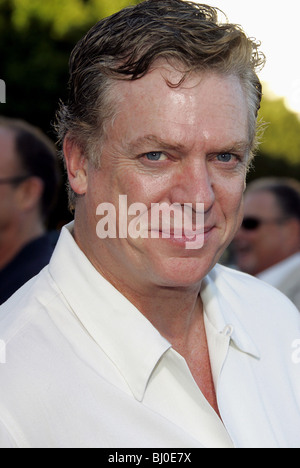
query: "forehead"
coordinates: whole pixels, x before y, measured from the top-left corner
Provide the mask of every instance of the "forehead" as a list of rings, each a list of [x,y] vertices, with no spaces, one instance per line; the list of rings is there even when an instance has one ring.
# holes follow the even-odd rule
[[[1,175],[9,171],[14,170],[19,167],[19,162],[15,150],[15,139],[13,131],[4,127],[0,127],[0,167]]]
[[[239,79],[233,75],[225,76],[214,73],[194,73],[190,75],[179,85],[175,86],[183,77],[182,72],[166,65],[161,65],[151,71],[141,79],[129,82],[118,82],[116,96],[119,100],[117,117],[114,123],[118,124],[120,132],[126,133],[127,138],[135,137],[138,130],[145,134],[154,134],[162,140],[162,137],[180,140],[183,145],[187,139],[195,137],[203,141],[209,140],[211,137],[222,142],[226,140],[240,141],[249,140],[248,127],[248,115],[247,102]]]
[[[277,214],[280,212],[280,208],[277,202],[276,198],[274,194],[267,190],[259,190],[261,191],[251,192],[245,195],[245,215],[265,216],[269,217],[273,214]]]

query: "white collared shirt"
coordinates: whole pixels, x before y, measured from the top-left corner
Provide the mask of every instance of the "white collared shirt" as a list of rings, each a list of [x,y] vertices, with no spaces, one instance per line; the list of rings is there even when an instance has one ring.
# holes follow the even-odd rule
[[[70,227],[64,228],[50,264],[0,308],[0,337],[6,348],[5,363],[0,364],[0,447],[190,447],[300,447],[300,368],[296,346],[300,337],[300,319],[297,310],[279,292],[257,280],[241,273],[218,266],[204,280],[201,294],[204,305],[206,330],[212,369],[222,421],[210,406],[197,386],[185,361],[134,306],[97,272],[73,240]]]

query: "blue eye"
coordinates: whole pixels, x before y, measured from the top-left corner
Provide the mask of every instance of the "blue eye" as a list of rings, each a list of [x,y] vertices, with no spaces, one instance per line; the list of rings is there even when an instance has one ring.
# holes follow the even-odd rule
[[[150,152],[145,154],[145,157],[150,161],[154,161],[165,160],[167,158],[163,153],[158,151],[153,151],[155,152]]]
[[[221,153],[223,154],[219,154],[217,157],[220,162],[224,162],[227,163],[227,162],[231,162],[233,155],[229,153]]]
[[[158,161],[160,158],[162,154],[161,152],[150,152],[145,155],[148,160],[154,161]]]

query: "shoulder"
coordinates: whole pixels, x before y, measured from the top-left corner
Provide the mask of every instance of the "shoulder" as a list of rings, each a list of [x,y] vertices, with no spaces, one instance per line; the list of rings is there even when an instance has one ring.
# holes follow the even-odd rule
[[[289,371],[299,389],[299,371],[297,366],[293,365],[292,357],[295,345],[300,341],[300,315],[298,310],[290,300],[278,290],[256,278],[240,272],[218,265],[209,274],[204,285],[204,305],[211,316],[218,316],[218,322],[224,326],[230,324],[234,331],[233,337],[236,343],[252,344],[250,348],[256,351],[254,355],[260,356],[262,365],[272,368],[276,362],[284,363],[283,367]]]
[[[7,343],[14,337],[20,333],[27,325],[33,322],[37,316],[41,317],[46,312],[48,304],[53,302],[60,293],[54,281],[52,280],[48,270],[48,266],[46,266],[39,274],[30,280],[6,301],[0,308],[0,338]]]
[[[255,277],[239,271],[217,264],[209,275],[211,281],[218,285],[221,284],[225,287],[228,292],[235,293],[239,296],[243,293],[248,293],[247,297],[252,301],[261,303],[261,301],[276,301],[285,302],[286,304],[291,305],[290,301],[276,288]]]
[[[273,327],[275,325],[281,324],[281,327],[290,326],[290,327],[297,326],[300,330],[300,316],[299,312],[292,302],[283,294],[277,289],[252,276],[217,264],[208,276],[208,281],[221,301],[226,301],[234,311],[248,321],[259,323]]]
[[[287,274],[286,274],[282,277],[278,287],[281,290],[285,293],[287,292],[294,291],[295,293],[299,292],[300,288],[300,264],[291,269]]]

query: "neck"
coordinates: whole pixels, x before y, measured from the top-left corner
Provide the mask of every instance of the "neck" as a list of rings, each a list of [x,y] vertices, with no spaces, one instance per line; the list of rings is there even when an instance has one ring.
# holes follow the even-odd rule
[[[180,354],[184,355],[184,348],[193,342],[193,334],[203,325],[203,308],[200,293],[200,283],[191,287],[165,287],[150,283],[144,284],[136,278],[130,283],[131,277],[124,273],[118,277],[112,275],[106,270],[99,266],[94,264],[97,270],[118,290],[132,303],[173,346]]]
[[[187,348],[193,334],[199,328],[199,324],[202,323],[203,315],[203,308],[201,299],[199,293],[199,288],[189,289],[165,288],[153,287],[141,295],[137,296],[133,293],[127,292],[128,298],[152,324],[172,345],[181,354],[183,354],[183,349]]]
[[[26,223],[18,222],[13,223],[7,226],[0,231],[0,270],[10,263],[13,259],[20,251],[27,244],[45,233],[45,229],[42,223],[38,220],[32,222],[28,219]]]

